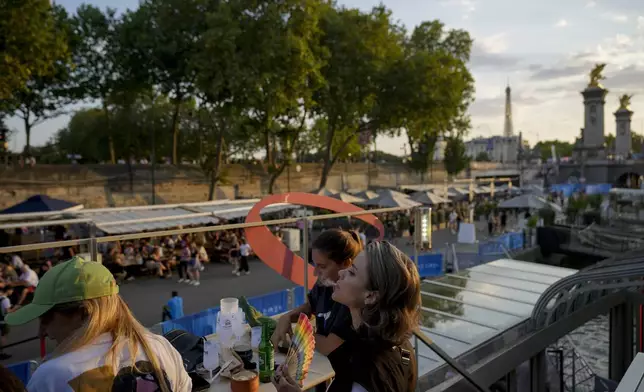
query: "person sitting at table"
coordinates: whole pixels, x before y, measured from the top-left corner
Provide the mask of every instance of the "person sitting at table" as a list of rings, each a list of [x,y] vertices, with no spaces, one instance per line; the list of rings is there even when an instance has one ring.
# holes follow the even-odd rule
[[[337,375],[327,391],[331,392],[415,392],[417,371],[415,357],[410,341],[413,330],[418,328],[421,302],[419,275],[415,265],[407,256],[394,246],[387,242],[372,242],[360,253],[350,267],[341,271],[332,296],[333,300],[345,305],[349,308],[355,336],[347,341],[329,355],[329,360],[333,365]],[[288,369],[281,367],[276,373],[273,382],[279,392],[301,391],[301,387],[288,376]]]
[[[271,339],[276,348],[280,342],[285,341],[286,335],[291,333],[291,323],[297,322],[300,313],[316,316],[316,350],[322,354],[327,356],[340,346],[351,334],[351,319],[347,307],[332,300],[333,288],[339,277],[339,271],[350,267],[354,259],[362,251],[362,245],[358,232],[335,229],[331,229],[323,232],[317,237],[312,246],[312,257],[318,279],[314,287],[309,293],[307,302],[280,317],[275,331]]]
[[[145,264],[145,268],[153,274],[158,276],[161,278],[166,278],[165,274],[166,268],[161,261],[161,248],[155,247],[151,255],[148,256]]]
[[[21,306],[24,302],[28,295],[34,292],[39,282],[38,274],[30,268],[27,264],[23,264],[21,268],[21,273],[18,281],[10,283],[9,286],[14,288],[14,294],[15,306]]]

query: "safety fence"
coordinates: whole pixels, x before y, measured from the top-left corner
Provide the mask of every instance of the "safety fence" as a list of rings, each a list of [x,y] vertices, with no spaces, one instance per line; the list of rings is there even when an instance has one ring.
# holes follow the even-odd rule
[[[468,258],[470,254],[462,252],[457,253],[459,268],[469,268],[479,264],[486,263],[501,258],[507,257],[506,251],[522,249],[524,245],[524,237],[522,232],[506,233],[492,240],[478,244],[478,251]],[[274,316],[288,311],[300,305],[304,302],[305,295],[303,286],[298,286],[293,288],[254,297],[248,298],[249,303],[265,316]],[[219,307],[213,307],[192,315],[187,316],[174,320],[165,321],[152,327],[153,331],[157,333],[166,333],[174,329],[182,329],[199,336],[205,336],[216,332],[217,316],[219,312]],[[442,253],[426,253],[417,255],[419,275],[424,278],[437,277],[442,275],[445,271],[444,261],[446,256]]]
[[[305,297],[304,286],[298,286],[296,287],[254,297],[248,298],[248,302],[261,313],[266,316],[274,316],[288,311],[303,304]],[[179,329],[187,331],[199,336],[205,336],[216,332],[217,317],[220,310],[220,307],[213,307],[197,313],[173,320],[169,320],[155,325],[150,329],[156,333],[166,333],[174,329]],[[443,262],[443,253],[428,253],[426,254],[418,255],[418,267],[419,273],[423,278],[440,276],[444,273]]]
[[[526,248],[525,232],[520,232],[514,232],[506,233],[493,239],[478,243],[472,246],[460,246],[453,244],[447,247],[444,258],[446,267],[453,270],[467,269],[481,264],[486,263],[502,258],[511,258],[511,252]]]

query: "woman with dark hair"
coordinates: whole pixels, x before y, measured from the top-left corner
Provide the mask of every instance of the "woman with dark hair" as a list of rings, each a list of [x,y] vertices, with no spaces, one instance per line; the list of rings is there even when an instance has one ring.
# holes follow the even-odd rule
[[[351,266],[340,273],[340,278],[334,287],[333,299],[349,308],[355,337],[349,339],[328,357],[336,369],[336,378],[327,391],[331,392],[415,392],[417,372],[414,353],[410,341],[413,330],[418,327],[421,302],[419,274],[414,263],[403,253],[388,242],[375,242],[368,245]],[[273,382],[279,392],[301,391],[301,387],[288,376],[288,369],[281,368],[277,372]]]
[[[333,287],[338,279],[340,271],[351,266],[355,257],[360,253],[363,247],[359,234],[354,231],[345,231],[338,229],[331,229],[323,232],[317,237],[312,246],[311,257],[314,263],[316,275],[318,279],[315,285],[308,295],[308,301],[301,306],[292,310],[281,317],[272,338],[273,344],[277,347],[280,341],[285,341],[286,335],[291,333],[291,323],[296,322],[300,313],[316,316],[316,347],[317,351],[327,356],[341,345],[351,334],[351,323],[348,308],[332,299]]]

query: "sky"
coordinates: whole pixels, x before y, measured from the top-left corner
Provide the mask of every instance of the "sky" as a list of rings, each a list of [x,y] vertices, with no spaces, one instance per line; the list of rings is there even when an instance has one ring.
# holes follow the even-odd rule
[[[583,106],[581,92],[588,84],[588,74],[595,63],[607,63],[603,85],[609,90],[605,107],[605,134],[615,134],[615,120],[612,114],[618,107],[618,96],[622,94],[634,94],[631,107],[634,112],[632,123],[633,131],[644,133],[644,2],[635,0],[418,0],[342,0],[341,4],[366,10],[381,3],[392,9],[394,17],[406,25],[409,30],[423,21],[439,19],[449,28],[468,30],[474,40],[470,69],[476,81],[476,99],[470,108],[472,127],[469,137],[502,135],[504,119],[504,88],[509,83],[512,89],[513,115],[515,133],[521,132],[530,143],[555,139],[572,142],[578,137],[583,126]],[[64,127],[70,116],[62,116],[39,125],[32,132],[32,144],[37,145],[43,144],[59,129]],[[89,0],[84,2],[103,8],[108,6],[122,11],[136,8],[139,0]],[[405,149],[405,139],[401,137],[391,140],[377,139],[377,149],[401,156]],[[11,144],[12,149],[21,151],[25,141],[24,129],[18,119],[12,118],[8,124],[18,132]],[[72,12],[83,0],[56,0]]]

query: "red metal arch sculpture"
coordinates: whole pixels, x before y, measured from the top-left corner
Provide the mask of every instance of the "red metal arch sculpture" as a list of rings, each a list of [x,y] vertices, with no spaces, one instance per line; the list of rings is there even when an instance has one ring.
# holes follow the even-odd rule
[[[271,268],[297,285],[304,286],[304,260],[289,249],[276,237],[272,233],[268,227],[264,226],[245,228],[245,233],[248,243],[259,258]],[[361,208],[331,197],[299,192],[288,193],[268,196],[255,204],[246,217],[245,223],[253,223],[262,221],[260,213],[263,208],[278,203],[288,203],[311,207],[323,208],[338,213],[347,213],[365,211]],[[353,217],[374,226],[379,232],[378,240],[382,240],[384,233],[384,227],[381,221],[373,214],[366,214]],[[310,290],[315,283],[314,268],[308,264],[308,284]]]

